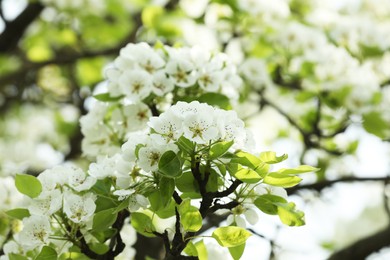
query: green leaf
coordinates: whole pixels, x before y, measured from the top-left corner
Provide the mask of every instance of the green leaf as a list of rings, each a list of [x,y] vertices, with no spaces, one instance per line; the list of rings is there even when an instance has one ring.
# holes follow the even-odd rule
[[[260,155],[260,160],[264,162],[265,163],[269,164],[273,164],[281,162],[287,159],[288,157],[288,155],[286,154],[281,155],[283,156],[276,156],[276,153],[272,151],[265,151],[267,152],[262,152]]]
[[[249,153],[243,152],[244,151],[240,151],[236,153],[235,153],[233,158],[231,160],[232,163],[238,163],[244,166],[246,166],[257,172],[261,177],[265,177],[269,170],[269,165],[264,163],[261,159]]]
[[[199,189],[198,185],[191,172],[184,172],[181,176],[175,179],[178,190],[182,192],[190,192],[199,191]]]
[[[230,253],[234,260],[239,260],[243,254],[244,252],[246,243],[244,243],[240,245],[235,247],[230,247],[228,248]]]
[[[185,230],[189,232],[195,232],[199,231],[202,226],[203,219],[198,209],[190,204],[190,199],[186,199],[179,205],[178,210],[181,217],[181,222],[183,226],[184,230]]]
[[[98,241],[98,242],[103,243],[108,239],[113,237],[117,232],[117,230],[112,228],[101,231],[96,231],[92,230],[91,233]]]
[[[38,197],[42,191],[42,186],[40,182],[36,177],[29,175],[21,174],[17,174],[15,178],[15,185],[19,192],[28,196],[32,198]]]
[[[114,102],[119,100],[123,98],[123,95],[114,97],[110,96],[110,93],[102,93],[100,94],[94,95],[93,97],[98,100],[104,102]]]
[[[270,194],[266,194],[259,196],[254,202],[255,206],[261,210],[263,212],[267,214],[274,215],[278,214],[278,205],[277,207],[276,203],[287,203],[287,201],[283,198],[282,197]]]
[[[89,248],[96,253],[100,255],[102,255],[109,251],[109,246],[103,243],[91,243],[87,245],[89,246]]]
[[[251,184],[259,182],[262,179],[257,172],[251,169],[247,168],[242,168],[238,170],[234,175],[236,178],[246,183],[251,183]]]
[[[385,121],[383,118],[381,113],[376,111],[372,111],[367,113],[363,114],[363,126],[367,132],[368,132],[377,136],[382,139],[386,138],[389,133],[389,129],[390,123]]]
[[[225,110],[229,110],[232,108],[230,103],[230,99],[224,95],[223,94],[215,93],[206,93],[202,95],[197,99],[197,100],[202,103],[206,103],[212,106],[216,106],[220,108]]]
[[[90,258],[83,254],[79,252],[67,252],[60,255],[59,260],[91,260]]]
[[[295,209],[295,204],[291,202],[289,203],[278,203],[278,213],[279,217],[283,223],[289,226],[301,226],[305,224],[304,217],[304,213],[301,211]]]
[[[183,151],[190,155],[194,152],[195,148],[195,143],[191,141],[183,136],[181,136],[176,143],[181,151]]]
[[[163,219],[165,219],[171,217],[175,215],[175,208],[176,204],[174,200],[171,200],[169,204],[167,206],[163,207],[157,211],[154,212],[157,214],[158,218],[159,217]]]
[[[27,209],[21,208],[18,208],[14,209],[6,211],[6,214],[11,217],[21,220],[26,217],[29,217],[30,215],[29,211]]]
[[[117,213],[115,208],[113,208],[109,209],[103,210],[95,214],[93,220],[93,225],[92,227],[94,231],[102,231],[108,228],[116,221],[117,217]]]
[[[247,239],[251,236],[251,233],[245,229],[240,227],[232,226],[228,226],[226,227],[220,227],[214,230],[213,234],[212,232],[212,237],[216,239],[219,244],[224,247],[235,247],[245,243]]]
[[[298,174],[311,172],[315,172],[321,169],[317,168],[307,165],[301,165],[295,168],[291,168],[287,169],[284,168],[277,171],[277,173],[289,175],[294,174]]]
[[[175,189],[175,180],[171,178],[163,177],[160,179],[159,186],[159,191],[162,207],[166,207],[168,205],[172,198],[173,193]]]
[[[230,142],[219,142],[211,146],[209,154],[209,159],[212,160],[216,159],[220,157],[225,154],[234,143],[233,141],[228,141]]]
[[[137,212],[135,212],[131,214],[131,223],[135,230],[141,234],[148,237],[152,237],[156,236],[151,232],[155,231],[155,228],[152,222],[152,221],[151,217],[143,213]]]
[[[28,260],[28,258],[24,256],[12,253],[8,254],[8,256],[9,260]]]
[[[179,176],[182,172],[180,159],[176,153],[172,151],[166,151],[161,157],[159,161],[158,166],[160,173],[167,177],[174,178]]]
[[[199,260],[208,260],[208,252],[204,243],[203,239],[195,243],[195,245],[198,255]]]
[[[57,254],[56,250],[48,246],[44,246],[39,254],[35,259],[36,260],[57,260]]]
[[[197,248],[196,248],[194,244],[190,241],[187,245],[183,251],[189,256],[198,256]]]
[[[296,176],[286,175],[278,173],[274,172],[276,173],[269,173],[263,180],[264,183],[267,184],[275,186],[287,188],[288,187],[292,187],[300,183],[302,179]]]
[[[214,192],[218,191],[219,181],[219,176],[217,172],[213,169],[212,168],[208,169],[210,172],[209,178],[207,183],[206,186],[206,191],[209,192]],[[202,178],[204,178],[204,174],[202,172]]]

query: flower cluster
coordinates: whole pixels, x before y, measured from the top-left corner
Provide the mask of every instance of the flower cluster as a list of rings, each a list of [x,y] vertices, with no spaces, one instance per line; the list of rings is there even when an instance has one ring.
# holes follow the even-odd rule
[[[139,102],[143,100],[152,93],[157,96],[163,96],[173,91],[175,87],[182,88],[199,87],[202,92],[220,92],[225,94],[234,99],[238,98],[238,89],[240,88],[241,80],[236,74],[235,68],[229,61],[226,55],[221,53],[213,54],[197,47],[189,48],[175,48],[167,46],[160,48],[154,49],[145,43],[139,43],[137,44],[129,44],[121,50],[119,56],[114,63],[114,68],[107,69],[106,73],[109,84],[108,91],[113,96],[124,96],[132,102]]]
[[[62,165],[46,170],[39,175],[38,179],[42,186],[42,190],[38,197],[28,199],[27,207],[30,216],[23,219],[23,224],[24,228],[15,237],[15,241],[26,251],[34,249],[50,242],[49,236],[53,234],[53,225],[62,225],[69,220],[69,226],[74,225],[85,226],[89,225],[96,208],[95,202],[96,197],[90,190],[92,186],[96,183],[96,178],[87,175],[84,171],[77,167],[72,165]],[[52,219],[56,222],[58,223],[53,223]]]
[[[165,152],[170,150],[176,152],[179,150],[177,143],[180,137],[184,137],[199,146],[206,146],[216,142],[231,141],[235,142],[232,149],[251,149],[253,144],[252,135],[244,128],[244,122],[236,116],[238,115],[233,111],[226,111],[221,109],[217,109],[211,106],[197,101],[190,102],[192,103],[179,102],[157,117],[153,117],[149,120],[148,124],[152,131],[143,135],[137,133],[130,136],[129,140],[122,147],[124,159],[130,161],[137,161],[137,165],[146,172],[152,172],[158,170],[158,163],[160,158]]]
[[[146,123],[151,116],[153,111],[155,115],[164,110],[164,102],[170,104],[182,99],[193,100],[206,93],[216,93],[233,104],[237,102],[242,81],[237,72],[235,67],[229,60],[225,54],[219,53],[214,54],[195,47],[191,48],[182,47],[178,48],[163,46],[153,48],[144,42],[136,44],[129,44],[120,51],[120,55],[115,59],[114,66],[105,70],[108,82],[107,91],[105,98],[98,97],[102,102],[97,102],[87,115],[81,118],[81,128],[85,137],[82,144],[84,154],[93,158],[102,155],[113,155],[120,150],[120,146],[128,139],[129,133],[146,129]]]

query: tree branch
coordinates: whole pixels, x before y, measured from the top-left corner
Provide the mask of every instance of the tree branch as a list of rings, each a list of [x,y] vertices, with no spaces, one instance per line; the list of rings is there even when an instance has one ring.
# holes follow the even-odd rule
[[[379,182],[383,181],[385,182],[390,181],[390,177],[389,176],[383,177],[369,177],[361,178],[352,176],[350,177],[346,177],[334,180],[329,180],[321,181],[316,183],[310,184],[301,185],[289,188],[286,189],[289,195],[294,194],[301,190],[315,190],[319,192],[320,192],[324,189],[333,185],[337,183],[343,183],[358,182],[375,181],[379,181]]]
[[[328,259],[331,260],[338,260],[353,259],[360,260],[366,259],[366,257],[375,252],[380,250],[382,248],[390,245],[390,225],[387,228],[377,233],[370,236],[364,238],[332,254]]]
[[[19,41],[22,37],[24,33],[27,28],[40,14],[44,7],[42,4],[36,1],[37,2],[30,2],[20,15],[12,21],[6,21],[6,27],[0,35],[0,53],[4,53],[15,49]]]

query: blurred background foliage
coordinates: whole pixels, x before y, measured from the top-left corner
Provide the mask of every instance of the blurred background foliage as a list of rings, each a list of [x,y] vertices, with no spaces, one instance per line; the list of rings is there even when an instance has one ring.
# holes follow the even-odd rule
[[[104,71],[127,43],[145,41],[151,44],[186,45],[198,45],[209,50],[224,51],[234,60],[244,81],[239,104],[233,106],[252,128],[260,150],[272,149],[290,154],[289,165],[303,163],[322,168],[316,175],[306,177],[302,185],[289,190],[297,202],[307,208],[308,224],[301,241],[310,241],[311,249],[287,239],[300,234],[299,230],[286,230],[267,220],[255,229],[264,236],[254,242],[264,245],[264,258],[289,259],[323,259],[331,255],[332,259],[361,259],[369,255],[374,259],[385,259],[386,250],[376,256],[371,254],[390,245],[389,207],[388,202],[390,119],[390,3],[385,0],[326,1],[312,0],[281,0],[275,1],[253,0],[183,0],[179,1],[149,0],[69,0],[53,1],[0,0],[0,210],[4,211],[18,203],[12,180],[15,173],[26,172],[35,175],[47,168],[67,160],[74,160],[81,164],[88,162],[81,152],[81,135],[78,117],[87,113],[91,98],[104,84]],[[11,236],[11,220],[0,211],[0,245]],[[137,245],[139,250],[145,238],[140,237]],[[355,214],[345,218],[345,210]],[[148,245],[161,246],[151,241],[147,241]],[[330,229],[322,232],[323,225]]]

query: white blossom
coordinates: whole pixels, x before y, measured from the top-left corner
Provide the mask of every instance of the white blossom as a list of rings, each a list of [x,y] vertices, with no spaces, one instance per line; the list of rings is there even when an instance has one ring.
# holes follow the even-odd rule
[[[94,194],[90,193],[85,194],[81,196],[73,193],[73,192],[68,191],[64,193],[63,211],[70,220],[76,223],[82,223],[88,221],[91,217],[95,211],[96,207],[95,200],[96,198]]]
[[[19,234],[19,241],[22,246],[27,249],[31,249],[46,244],[50,235],[52,231],[51,230],[50,221],[48,217],[44,216],[33,215],[23,219],[23,230]]]
[[[48,216],[53,214],[62,208],[62,201],[63,199],[61,191],[59,189],[55,189],[53,190],[48,191],[44,191],[36,198],[32,199],[29,206],[28,207],[29,212],[33,215]]]
[[[68,182],[69,186],[78,192],[87,190],[91,188],[96,182],[96,178],[92,176],[88,176],[82,169],[75,167],[73,167],[69,168],[71,169],[68,173]]]

